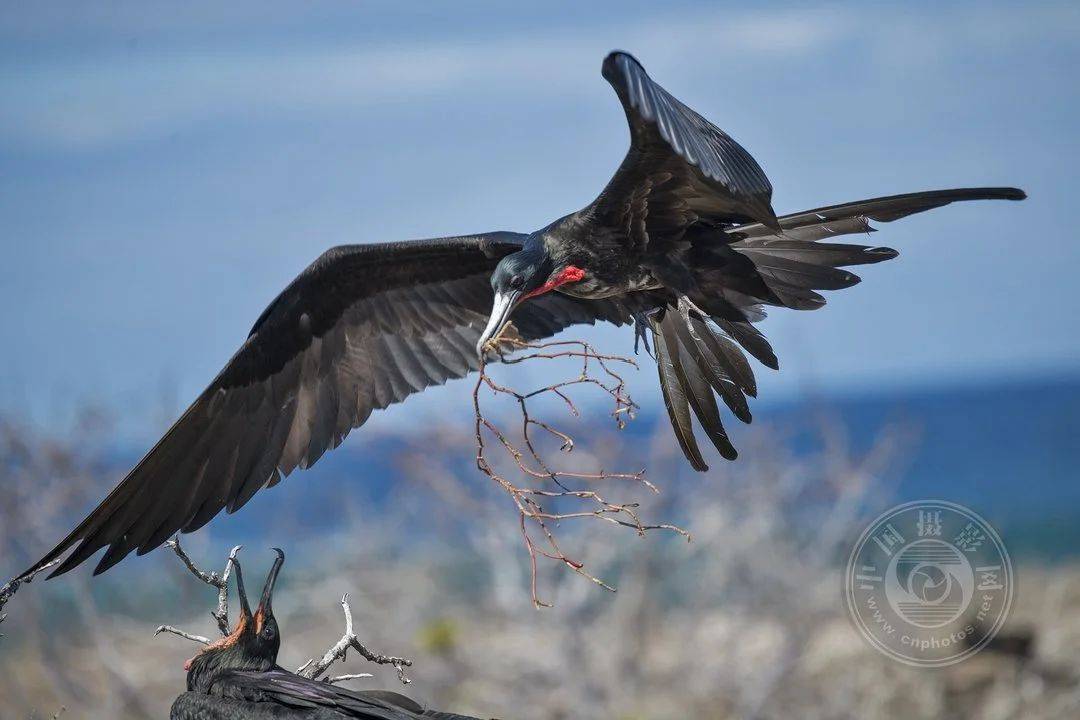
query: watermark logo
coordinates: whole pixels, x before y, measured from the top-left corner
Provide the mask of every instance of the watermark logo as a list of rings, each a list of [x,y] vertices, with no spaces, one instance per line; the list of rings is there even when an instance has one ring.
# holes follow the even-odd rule
[[[928,500],[901,504],[880,515],[865,529],[851,552],[845,574],[844,591],[848,611],[857,629],[875,647],[899,661],[913,665],[937,667],[956,663],[977,652],[994,637],[1005,621],[1011,605],[1014,581],[1010,558],[998,534],[986,521],[969,509],[950,502]]]

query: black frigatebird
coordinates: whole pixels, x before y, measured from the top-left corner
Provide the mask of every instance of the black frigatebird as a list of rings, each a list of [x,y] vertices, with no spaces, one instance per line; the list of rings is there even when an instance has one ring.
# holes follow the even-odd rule
[[[580,323],[634,324],[638,338],[652,337],[665,404],[680,446],[695,470],[707,470],[691,424],[691,411],[723,458],[735,459],[736,452],[723,428],[716,396],[744,423],[751,419],[746,397],[758,393],[754,374],[742,350],[774,370],[779,364],[766,338],[753,326],[768,305],[804,310],[820,308],[826,301],[817,291],[852,287],[860,278],[841,267],[885,261],[898,255],[893,249],[822,241],[846,234],[871,232],[870,220],[886,222],[958,201],[1026,197],[1015,188],[972,188],[913,193],[843,204],[777,217],[771,206],[772,186],[755,160],[737,142],[657,85],[633,56],[617,51],[603,60],[602,75],[616,90],[630,125],[630,149],[608,185],[590,205],[530,234],[502,232],[424,240],[334,247],[315,260],[262,313],[242,346],[217,377],[104,501],[30,571],[74,549],[52,575],[66,572],[108,546],[94,573],[103,572],[133,551],[149,552],[175,533],[195,531],[224,509],[234,513],[261,488],[275,485],[296,468],[308,468],[371,414],[426,388],[478,370],[485,345],[509,319],[525,340],[541,339]]]
[[[258,608],[252,613],[246,596],[239,562],[233,561],[240,606],[238,621],[232,633],[207,647],[185,663],[188,690],[175,700],[170,713],[170,720],[257,720],[274,718],[280,720],[332,720],[342,718],[361,720],[477,720],[466,716],[426,709],[408,697],[390,691],[353,691],[318,680],[308,679],[277,666],[277,658],[281,643],[281,632],[271,607],[273,587],[284,560],[284,552],[275,548],[277,556],[266,581]]]

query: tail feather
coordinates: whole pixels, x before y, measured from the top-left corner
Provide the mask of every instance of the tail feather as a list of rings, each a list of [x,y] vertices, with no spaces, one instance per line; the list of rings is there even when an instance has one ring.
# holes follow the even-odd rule
[[[706,343],[702,334],[711,334],[704,322],[691,316],[688,323],[680,319],[675,324],[680,344],[686,349],[690,358],[715,392],[719,394],[733,414],[744,423],[751,423],[752,417],[745,396],[722,361],[716,358],[711,349]]]
[[[702,457],[694,435],[690,417],[690,409],[683,381],[675,370],[676,359],[672,354],[662,318],[650,317],[650,323],[653,335],[653,345],[657,363],[662,394],[667,411],[677,440],[685,456],[695,470],[704,471],[709,469]],[[669,313],[663,312],[664,317]]]
[[[725,371],[736,383],[742,392],[751,397],[757,397],[757,388],[755,376],[749,363],[737,344],[724,334],[714,332],[701,320],[695,320],[704,327],[698,328],[698,337],[702,338],[715,359],[724,366]]]
[[[744,391],[756,392],[753,374],[745,358],[733,342],[695,313],[685,314],[669,306],[650,320],[663,397],[677,439],[685,455],[695,470],[704,471],[708,469],[696,441],[691,423],[691,410],[708,437],[723,458],[735,460],[738,454],[724,428],[716,398],[718,394],[737,418],[748,424],[752,419]]]
[[[666,356],[671,360],[672,373],[683,391],[684,396],[706,434],[723,457],[733,460],[738,456],[723,427],[713,389],[680,337],[680,327],[686,323],[678,313],[669,311],[661,321],[664,331],[661,339],[665,345]],[[708,468],[703,462],[703,470]]]
[[[712,318],[722,330],[730,336],[748,353],[764,365],[774,370],[779,370],[779,362],[770,344],[763,334],[748,322],[732,321],[714,317]]]

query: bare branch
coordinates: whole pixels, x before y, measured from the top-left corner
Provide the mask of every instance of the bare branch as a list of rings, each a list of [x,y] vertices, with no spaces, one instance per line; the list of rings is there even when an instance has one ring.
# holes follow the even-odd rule
[[[166,542],[191,573],[202,582],[218,590],[218,607],[210,613],[223,637],[229,635],[228,610],[228,584],[235,558],[243,546],[237,545],[232,548],[221,573],[209,572],[200,569],[181,546],[179,535]],[[173,634],[207,646],[212,642],[206,637],[181,630],[170,625],[161,625],[155,631],[154,636],[164,633]]]
[[[531,432],[535,427],[559,441],[561,451],[568,454],[575,449],[575,441],[570,435],[530,415],[528,401],[551,393],[563,401],[572,417],[581,413],[569,394],[570,389],[579,386],[599,388],[614,401],[612,416],[620,431],[632,420],[638,407],[628,395],[624,378],[613,369],[621,365],[638,368],[633,358],[599,353],[592,345],[583,341],[560,341],[544,343],[527,343],[513,337],[499,335],[491,341],[500,352],[507,349],[531,351],[515,357],[502,357],[503,363],[512,364],[535,359],[574,359],[581,362],[578,377],[524,393],[495,382],[482,366],[473,392],[477,468],[507,492],[518,511],[520,531],[530,559],[532,598],[535,608],[551,606],[540,599],[537,592],[537,558],[542,557],[560,564],[605,589],[614,592],[615,588],[585,570],[584,563],[573,559],[561,550],[552,528],[562,521],[590,518],[633,529],[642,537],[649,530],[667,530],[690,539],[690,533],[672,524],[646,524],[638,517],[638,502],[609,502],[596,489],[574,488],[570,484],[618,480],[640,485],[655,494],[660,490],[644,476],[646,471],[609,473],[602,469],[594,473],[556,470],[546,461],[534,442]],[[521,416],[521,447],[481,411],[480,392],[486,386],[495,394],[514,398]],[[535,484],[518,485],[496,470],[486,454],[485,434],[494,437],[524,478]],[[564,500],[580,501],[580,510],[558,512],[545,510],[542,502],[558,502]]]
[[[22,584],[29,583],[40,573],[60,563],[61,559],[57,558],[31,573],[21,576],[12,579],[0,587],[0,624],[6,619],[7,615],[2,611],[7,602],[14,596]]]
[[[354,649],[371,663],[393,665],[397,671],[399,679],[404,685],[411,682],[405,675],[404,668],[412,665],[412,661],[400,657],[388,656],[373,652],[363,645],[354,632],[352,615],[348,600],[348,592],[340,599],[345,619],[345,631],[341,639],[324,654],[322,658],[309,660],[296,670],[296,674],[309,679],[317,679],[325,673],[334,662],[346,660],[347,653],[350,648]],[[327,682],[335,682],[339,680],[364,676],[360,674],[330,678]]]
[[[165,542],[185,565],[192,574],[206,584],[218,589],[218,605],[216,611],[211,611],[211,615],[216,621],[219,631],[223,637],[229,635],[228,608],[228,584],[234,562],[238,552],[242,549],[241,545],[234,546],[231,550],[221,573],[203,571],[197,567],[181,546],[179,536]]]
[[[319,679],[336,661],[344,661],[350,648],[355,650],[371,663],[394,665],[402,684],[411,682],[405,675],[404,668],[412,665],[412,661],[404,658],[384,655],[371,651],[359,640],[353,629],[353,620],[347,593],[340,599],[346,622],[345,632],[341,639],[319,659],[310,659],[296,671],[298,675],[311,679]],[[210,613],[218,623],[223,635],[228,635],[227,597],[229,580],[232,568],[241,546],[236,546],[231,550],[222,573],[204,571],[197,567],[181,546],[178,537],[166,542],[194,576],[202,582],[219,590],[218,609]],[[187,632],[170,625],[160,625],[154,634],[170,633],[207,646],[211,643],[211,639]],[[322,678],[323,682],[331,684],[347,680],[371,677],[370,673],[356,673]]]
[[[356,673],[352,674],[348,674],[325,678],[322,680],[329,684],[334,684],[354,679],[362,679],[375,677],[370,673]]]
[[[155,631],[154,636],[158,635],[162,633],[171,633],[192,641],[200,643],[204,645],[208,645],[212,642],[207,638],[199,635],[191,634],[176,628],[170,625],[160,625]]]

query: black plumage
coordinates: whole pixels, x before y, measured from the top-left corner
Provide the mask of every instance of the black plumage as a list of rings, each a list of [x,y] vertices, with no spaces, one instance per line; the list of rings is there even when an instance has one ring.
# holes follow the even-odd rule
[[[197,530],[222,510],[237,511],[262,487],[273,486],[295,469],[309,467],[378,409],[478,369],[483,345],[511,318],[523,338],[540,340],[573,325],[603,321],[620,325],[634,322],[639,336],[653,334],[665,403],[682,450],[697,470],[707,469],[690,421],[691,410],[723,457],[737,456],[725,432],[714,394],[743,422],[751,419],[745,396],[756,396],[757,384],[743,351],[774,370],[779,362],[765,337],[754,326],[769,305],[806,310],[825,304],[820,291],[850,287],[860,279],[842,267],[884,261],[897,255],[889,248],[819,241],[847,234],[872,232],[869,220],[885,222],[961,200],[1024,198],[1024,192],[1011,188],[975,188],[908,194],[844,204],[778,217],[771,208],[772,187],[759,165],[739,144],[656,84],[632,56],[617,52],[604,59],[603,75],[619,94],[630,128],[630,148],[610,182],[590,205],[530,234],[502,232],[428,240],[338,247],[326,252],[292,282],[266,309],[237,353],[177,422],[96,509],[32,569],[36,569],[75,548],[53,574],[65,573],[102,548],[108,548],[94,572],[103,572],[133,551],[148,553],[175,532]]]
[[[174,700],[169,720],[478,720],[465,716],[428,709],[408,697],[389,691],[356,691],[299,676],[276,665],[282,636],[271,603],[274,584],[284,561],[284,554],[276,549],[277,557],[266,581],[258,608],[252,613],[245,592],[240,564],[234,560],[234,569],[241,610],[236,625],[230,635],[208,646],[184,665],[187,672],[187,691]]]

